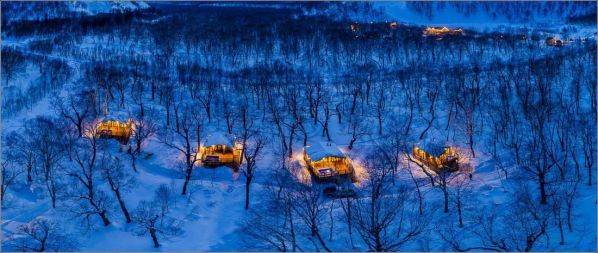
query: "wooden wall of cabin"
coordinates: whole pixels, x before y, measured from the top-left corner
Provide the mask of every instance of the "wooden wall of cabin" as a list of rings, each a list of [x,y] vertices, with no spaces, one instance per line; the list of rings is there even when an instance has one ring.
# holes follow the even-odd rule
[[[326,168],[332,168],[337,174],[342,175],[348,174],[352,173],[352,167],[348,159],[344,158],[332,157],[327,157],[314,162],[310,163],[313,172],[317,175],[318,171],[318,170]]]

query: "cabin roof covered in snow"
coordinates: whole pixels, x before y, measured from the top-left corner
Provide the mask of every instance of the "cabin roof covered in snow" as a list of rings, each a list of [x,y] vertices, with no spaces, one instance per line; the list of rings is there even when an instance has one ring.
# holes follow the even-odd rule
[[[109,116],[105,117],[101,120],[102,122],[111,121],[116,121],[124,123],[127,123],[130,118],[126,113],[114,113],[116,114],[112,114]]]
[[[441,145],[437,143],[423,143],[417,147],[424,150],[427,153],[433,156],[438,157],[442,155],[445,151],[445,147],[447,147],[447,145]]]
[[[220,145],[224,145],[232,147],[233,145],[232,138],[233,137],[226,134],[215,132],[216,133],[211,133],[206,136],[203,143],[204,146]]]
[[[335,145],[330,143],[320,143],[316,142],[316,143],[309,144],[311,145],[305,147],[305,151],[309,157],[312,161],[316,161],[322,159],[326,157],[345,157],[345,154],[341,152],[339,148]]]

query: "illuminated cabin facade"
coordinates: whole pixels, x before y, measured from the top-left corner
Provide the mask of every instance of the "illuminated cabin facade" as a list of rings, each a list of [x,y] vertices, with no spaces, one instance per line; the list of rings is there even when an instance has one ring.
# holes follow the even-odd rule
[[[341,152],[337,147],[330,144],[321,144],[317,143],[310,146],[306,146],[304,149],[304,159],[310,172],[318,179],[323,180],[336,178],[340,176],[347,176],[354,180],[354,170],[351,159]]]
[[[229,166],[236,170],[238,169],[241,162],[241,154],[242,148],[240,144],[236,144],[229,140],[223,136],[217,135],[211,135],[198,147],[198,151],[197,153],[198,159],[204,167],[208,167]]]
[[[96,128],[96,135],[102,138],[109,138],[118,140],[121,144],[126,145],[133,132],[135,126],[132,119],[129,119],[125,122],[120,121],[111,119],[109,119],[99,122]]]
[[[552,37],[550,37],[546,39],[546,44],[549,46],[558,47],[562,47],[563,45],[563,44],[562,40],[556,39]]]
[[[423,32],[424,36],[433,36],[452,35],[465,35],[463,29],[450,29],[446,27],[439,28],[431,27],[427,27]]]
[[[460,156],[456,152],[453,147],[447,146],[429,145],[425,145],[421,147],[415,146],[413,148],[413,153],[416,159],[424,165],[433,170],[437,172],[445,169],[451,172],[457,171],[459,168],[458,160]]]

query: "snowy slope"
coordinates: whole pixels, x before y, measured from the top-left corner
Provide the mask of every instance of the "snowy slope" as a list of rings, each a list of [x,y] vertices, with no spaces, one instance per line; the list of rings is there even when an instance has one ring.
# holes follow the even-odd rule
[[[66,1],[62,2],[2,2],[2,18],[9,21],[38,20],[45,20],[78,16],[85,16],[106,13],[122,13],[143,10],[151,7],[145,2],[129,1],[111,1],[99,2],[77,1]]]
[[[413,24],[437,26],[456,26],[477,29],[492,28],[502,26],[552,26],[565,24],[571,19],[587,16],[596,15],[596,3],[570,2],[521,2],[504,4],[499,2],[489,2],[481,4],[466,2],[450,2],[446,3],[442,2],[375,2],[375,7],[387,15],[387,18],[394,19],[404,22]]]

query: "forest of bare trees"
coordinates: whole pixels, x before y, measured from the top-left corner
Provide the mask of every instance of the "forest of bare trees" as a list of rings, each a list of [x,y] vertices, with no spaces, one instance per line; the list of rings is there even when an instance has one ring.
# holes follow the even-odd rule
[[[184,219],[169,210],[181,195],[193,195],[198,165],[198,145],[217,126],[243,144],[241,170],[245,213],[239,226],[245,244],[257,250],[294,251],[399,251],[403,250],[492,251],[525,251],[551,249],[553,243],[567,245],[566,236],[580,231],[575,222],[580,191],[586,191],[596,184],[596,41],[578,39],[561,48],[547,47],[543,38],[518,39],[524,31],[511,29],[499,37],[477,32],[437,40],[421,37],[421,27],[403,25],[391,30],[386,22],[362,25],[373,31],[367,37],[349,30],[350,20],[337,20],[315,15],[298,15],[290,10],[275,12],[259,9],[238,14],[217,9],[185,10],[178,9],[56,21],[19,23],[3,28],[2,36],[17,42],[31,37],[31,41],[2,46],[2,116],[23,125],[2,131],[2,208],[17,208],[5,194],[20,188],[39,189],[55,212],[64,211],[86,231],[97,231],[121,222],[133,225],[132,234],[149,237],[154,247],[185,233]],[[312,141],[341,142],[367,172],[367,178],[361,178],[358,198],[334,199],[326,197],[316,183],[307,187],[292,176],[293,158]],[[480,196],[476,195],[475,172],[430,173],[410,160],[412,146],[427,139],[457,145],[465,158],[492,160],[508,189],[502,211],[478,204]],[[41,217],[17,228],[2,243],[20,251],[67,251],[81,248],[61,224]],[[134,203],[127,198],[140,180],[150,142],[172,152],[154,155],[174,154],[172,169],[181,183],[148,190],[156,196]],[[119,113],[135,119],[135,131],[125,146],[96,136],[97,119]],[[21,117],[33,110],[46,110],[31,117]],[[46,106],[35,105],[46,96]]]

